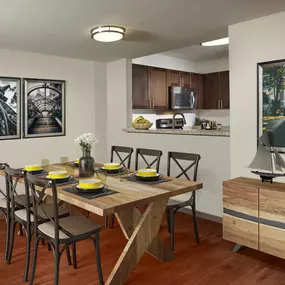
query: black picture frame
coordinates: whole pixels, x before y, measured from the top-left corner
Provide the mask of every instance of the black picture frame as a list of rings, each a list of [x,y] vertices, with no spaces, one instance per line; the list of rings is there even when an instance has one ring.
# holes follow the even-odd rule
[[[21,139],[21,89],[22,85],[21,82],[21,78],[15,77],[0,76],[0,140],[6,140]]]
[[[257,63],[257,147],[258,145],[258,138],[262,135],[263,131],[263,70],[264,66],[269,65],[275,65],[280,63],[284,63],[285,66],[285,59],[277,59],[279,60],[275,60],[262,62]],[[285,152],[285,145],[282,147],[273,145],[279,153],[284,154]]]
[[[22,97],[23,107],[23,138],[36,138],[53,137],[66,136],[66,80],[45,79],[29,78],[23,78],[23,93]]]

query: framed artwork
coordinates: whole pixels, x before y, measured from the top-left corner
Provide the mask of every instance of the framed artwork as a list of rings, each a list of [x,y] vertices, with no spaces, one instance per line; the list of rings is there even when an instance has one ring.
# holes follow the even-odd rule
[[[276,148],[278,152],[285,153],[285,59],[281,60],[258,63],[258,94],[257,98],[258,104],[257,133],[259,138],[265,130],[269,131],[271,145]]]
[[[24,121],[23,128],[24,138],[47,137],[60,136],[64,136],[66,127],[65,116],[65,81],[59,80],[26,79],[23,79],[24,90],[23,94],[24,114]]]
[[[21,78],[5,77],[0,77],[0,140],[17,139],[21,138]]]

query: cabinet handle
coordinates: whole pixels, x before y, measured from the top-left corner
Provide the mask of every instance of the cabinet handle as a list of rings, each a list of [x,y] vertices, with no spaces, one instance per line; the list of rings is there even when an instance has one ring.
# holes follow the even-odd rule
[[[219,110],[220,108],[220,100],[217,101],[218,107]]]
[[[151,101],[152,101],[149,97],[149,109],[151,109]]]
[[[220,105],[221,103],[221,109],[223,109],[223,101],[222,99]]]
[[[153,100],[152,99],[153,105],[152,109],[153,108],[154,110],[155,106],[155,101]]]

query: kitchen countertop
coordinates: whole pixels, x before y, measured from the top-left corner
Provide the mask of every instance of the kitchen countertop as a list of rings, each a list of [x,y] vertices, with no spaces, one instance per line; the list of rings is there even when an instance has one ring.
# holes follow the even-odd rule
[[[142,130],[138,130],[131,128],[124,129],[122,130],[128,133],[132,133],[153,134],[163,134],[180,135],[184,135],[205,136],[213,136],[226,137],[230,137],[230,129],[229,127],[225,127],[220,130],[203,130],[196,128],[186,128],[182,130],[180,129],[173,130],[171,129],[158,129]]]

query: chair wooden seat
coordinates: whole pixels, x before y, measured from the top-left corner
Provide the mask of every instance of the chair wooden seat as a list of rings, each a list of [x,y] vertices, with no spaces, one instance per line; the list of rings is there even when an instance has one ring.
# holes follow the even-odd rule
[[[25,194],[21,195],[19,195],[15,197],[15,201],[16,205],[22,207],[20,206],[24,207],[23,203],[24,204],[26,204],[25,201],[26,197],[25,199]],[[0,208],[5,209],[7,209],[7,202],[6,198],[0,198]]]
[[[41,220],[45,220],[48,221],[49,219],[49,218],[46,214],[46,213],[51,217],[53,218],[54,216],[54,212],[53,208],[54,208],[52,204],[42,204],[42,206],[38,208],[38,216]],[[58,207],[58,215],[60,218],[69,216],[69,212],[66,208],[59,206]],[[31,213],[33,211],[32,207],[31,209]]]
[[[5,209],[7,208],[7,202],[6,198],[0,198],[0,208]]]
[[[62,230],[59,230],[59,239],[60,243],[67,243],[71,239],[73,242],[83,240],[101,230],[99,225],[87,218],[83,216],[70,216],[59,220],[59,224],[60,228],[64,229],[64,233]],[[41,224],[38,227],[39,232],[44,235],[48,236],[50,238],[55,239],[55,230],[53,221],[49,221],[49,222]],[[70,235],[67,234],[70,233]]]
[[[26,209],[21,209],[14,212],[14,213],[16,217],[17,218],[24,222],[27,222],[27,213]],[[31,213],[30,216],[30,222],[34,222],[34,217]]]

